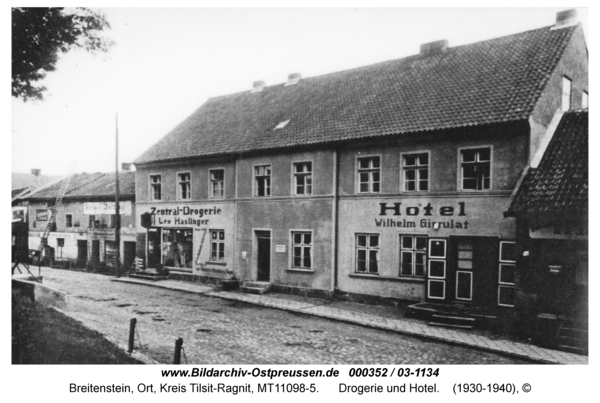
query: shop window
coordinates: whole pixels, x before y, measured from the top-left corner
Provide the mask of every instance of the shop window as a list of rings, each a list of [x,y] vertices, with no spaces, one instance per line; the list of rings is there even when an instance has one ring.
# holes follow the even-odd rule
[[[378,274],[379,256],[380,247],[379,242],[379,234],[356,234],[356,273]]]
[[[381,174],[380,157],[369,157],[367,158],[359,158],[357,162],[358,166],[358,189],[359,193],[380,193],[380,179]]]
[[[561,108],[562,106],[562,111],[568,111],[571,107],[572,84],[572,82],[567,76],[563,76],[562,95],[562,101]]]
[[[224,230],[210,230],[211,238],[211,250],[210,261],[224,261],[225,237]]]
[[[186,268],[192,269],[193,233],[192,229],[162,229],[162,259],[163,265],[167,267]]]
[[[582,94],[581,107],[584,108],[588,108],[589,98],[588,92],[587,91],[583,91]]]
[[[255,174],[255,196],[262,197],[266,197],[271,195],[271,165],[264,165],[260,166],[254,166]]]
[[[515,284],[516,256],[516,246],[515,242],[501,241],[500,244],[499,267],[498,282],[498,305],[503,306],[514,307],[514,298],[515,292],[514,288]]]
[[[178,179],[178,196],[179,200],[189,200],[191,197],[191,175],[189,172],[177,173]]]
[[[105,260],[106,264],[112,266],[116,266],[116,242],[114,241],[107,241],[109,240],[105,241]]]
[[[429,190],[428,182],[429,182],[429,153],[416,153],[414,154],[404,154],[402,157],[402,164],[404,187],[404,191],[425,191]]]
[[[490,189],[491,179],[490,180],[491,166],[491,148],[485,147],[486,148],[465,149],[461,150],[461,174],[462,190],[486,190]]]
[[[65,222],[66,227],[69,228],[73,227],[73,225],[72,214],[66,214],[65,219],[66,219]]]
[[[312,232],[292,232],[292,268],[297,269],[301,269],[312,270]]]
[[[294,189],[295,195],[312,195],[312,162],[302,162],[293,164],[294,176]]]
[[[426,262],[427,244],[427,238],[423,236],[418,236],[400,235],[400,276],[424,277],[425,273]]]
[[[214,169],[210,171],[210,198],[224,198],[224,169]]]
[[[61,258],[63,257],[63,252],[65,241],[64,243],[65,239],[63,238],[57,238],[57,244],[56,253],[56,257]]]
[[[159,174],[155,175],[150,175],[150,194],[151,200],[161,200],[162,198],[161,180],[161,176],[162,175]]]

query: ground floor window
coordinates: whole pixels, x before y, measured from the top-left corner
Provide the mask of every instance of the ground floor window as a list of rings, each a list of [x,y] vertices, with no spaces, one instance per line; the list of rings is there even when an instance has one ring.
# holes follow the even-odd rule
[[[115,241],[105,241],[105,260],[106,264],[108,264],[114,266],[116,265],[116,245]]]
[[[210,230],[211,238],[211,250],[210,261],[224,261],[225,237],[224,230]]]
[[[425,273],[427,246],[427,237],[422,236],[400,235],[400,276],[408,276],[423,277]]]
[[[356,234],[356,272],[359,273],[378,274],[379,256],[380,247],[379,238],[379,234]]]
[[[57,238],[57,242],[56,257],[61,258],[63,257],[64,241],[65,241],[64,238]]]
[[[193,234],[192,229],[162,229],[162,259],[163,265],[169,267],[192,268]]]
[[[312,232],[292,232],[292,268],[297,269],[305,269],[309,270],[312,269]]]

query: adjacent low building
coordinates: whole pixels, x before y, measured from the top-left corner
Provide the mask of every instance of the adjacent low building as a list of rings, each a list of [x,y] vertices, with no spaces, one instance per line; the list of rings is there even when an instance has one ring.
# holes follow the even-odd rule
[[[423,45],[416,55],[368,66],[306,79],[292,73],[286,83],[269,87],[259,80],[249,91],[212,98],[135,161],[138,249],[150,268],[164,268],[199,278],[235,276],[243,280],[267,281],[279,288],[465,306],[480,309],[513,313],[515,304],[516,220],[502,216],[516,185],[537,150],[556,111],[577,108],[587,102],[587,51],[581,26],[573,22],[573,12],[559,13],[555,25],[460,47],[450,47],[445,40]],[[147,227],[140,225],[142,213],[150,213],[151,221]]]
[[[72,266],[99,268],[113,266],[116,252],[115,227],[115,195],[116,183],[115,174],[107,173],[83,174],[72,175],[62,201],[58,207],[55,225],[50,233],[47,244],[50,248],[46,254],[46,260],[53,264]],[[120,192],[121,236],[121,260],[123,267],[130,268],[135,258],[136,231],[135,226],[135,172],[121,172],[119,176]],[[51,209],[60,193],[64,179],[28,195],[29,249],[38,249],[41,236],[51,216]]]

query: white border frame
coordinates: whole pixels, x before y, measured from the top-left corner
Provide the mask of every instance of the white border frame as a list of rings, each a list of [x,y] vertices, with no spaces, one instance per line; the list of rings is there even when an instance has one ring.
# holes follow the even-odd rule
[[[438,259],[429,259],[427,265],[427,278],[430,279],[438,279],[446,281],[447,277],[447,264],[446,260]],[[442,277],[436,276],[432,276],[431,273],[431,262],[439,262],[443,263],[443,267],[444,273]]]
[[[434,259],[443,260],[447,259],[447,255],[448,255],[447,251],[448,243],[446,238],[428,238],[429,242],[428,243],[427,255],[428,259]],[[432,256],[431,253],[431,242],[434,241],[440,241],[444,242],[444,256]]]
[[[516,242],[514,241],[500,241],[499,248],[499,254],[498,261],[502,263],[510,263],[514,265],[516,262],[516,260],[502,260],[502,250],[503,244],[512,244],[516,246]],[[515,258],[516,256],[516,250],[515,252]]]
[[[497,294],[497,300],[498,306],[510,307],[514,307],[515,305],[513,300],[513,305],[505,304],[500,303],[500,289],[503,288],[507,289],[511,289],[515,290],[515,287],[513,286],[498,285]]]
[[[444,280],[434,280],[428,279],[427,288],[427,298],[430,299],[434,299],[445,300],[446,298],[446,293],[445,295],[446,287],[446,281]],[[443,286],[442,291],[443,289],[442,297],[437,296],[433,296],[430,294],[431,288],[430,283],[431,283],[434,282],[442,283]]]
[[[456,270],[455,291],[455,299],[457,300],[468,301],[472,301],[473,299],[473,271]],[[459,273],[465,273],[470,275],[470,298],[459,298],[458,295],[458,289]]]

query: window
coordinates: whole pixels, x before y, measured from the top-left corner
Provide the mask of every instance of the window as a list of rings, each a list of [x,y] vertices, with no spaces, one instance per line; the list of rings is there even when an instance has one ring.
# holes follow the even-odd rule
[[[293,164],[294,182],[294,189],[295,195],[312,195],[312,162],[302,162]]]
[[[297,269],[304,269],[308,270],[312,269],[312,232],[292,232],[292,268]]]
[[[562,97],[562,111],[566,111],[570,109],[571,105],[571,100],[572,84],[571,80],[567,77],[563,75]]]
[[[66,214],[65,219],[66,217],[66,224],[65,224],[67,228],[69,228],[73,226],[72,215],[73,214]]]
[[[380,249],[379,244],[379,234],[356,234],[356,273],[378,274],[379,252]]]
[[[224,261],[225,237],[224,230],[211,230],[211,250],[210,261]]]
[[[358,158],[358,181],[359,193],[380,193],[380,157],[371,157],[367,158]]]
[[[64,239],[65,238],[57,238],[57,242],[56,257],[61,258],[63,257]]]
[[[150,191],[151,200],[161,200],[162,196],[161,191],[161,175],[150,175],[150,184],[151,188]]]
[[[419,153],[417,154],[404,154],[402,160],[402,164],[404,187],[404,191],[425,191],[429,190],[428,186],[429,170],[429,153]]]
[[[116,266],[116,242],[114,241],[110,241],[106,240],[105,243],[105,260],[106,264],[112,266]]]
[[[111,215],[109,216],[109,220],[108,227],[111,228],[116,228],[116,215]]]
[[[210,171],[210,198],[224,198],[224,169],[215,169]]]
[[[173,267],[192,269],[193,233],[192,229],[162,229],[162,261],[164,266]]]
[[[410,276],[423,277],[425,273],[427,246],[427,238],[423,236],[418,236],[400,235],[400,276]]]
[[[262,197],[271,196],[271,165],[263,165],[261,166],[255,166],[255,196]]]
[[[191,175],[188,171],[184,173],[178,173],[178,198],[181,200],[189,200],[191,197]]]
[[[584,108],[588,108],[589,98],[588,92],[587,91],[583,91],[582,94],[581,107]]]
[[[500,243],[500,247],[498,283],[498,305],[503,306],[514,307],[515,289],[514,290],[515,281],[516,244],[514,242],[502,241]]]
[[[96,227],[95,222],[95,215],[90,215],[89,218],[88,224],[88,228],[94,228]]]
[[[485,148],[467,149],[461,150],[461,170],[462,190],[486,190],[490,189],[491,155],[491,148],[487,147]]]

